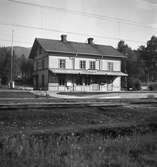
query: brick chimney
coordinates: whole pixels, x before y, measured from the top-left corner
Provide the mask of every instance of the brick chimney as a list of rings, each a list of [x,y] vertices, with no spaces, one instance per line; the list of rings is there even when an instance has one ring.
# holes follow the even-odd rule
[[[94,38],[90,38],[92,37],[88,38],[88,44],[95,44],[93,42]]]
[[[61,40],[62,42],[66,42],[67,40],[67,35],[63,34],[61,36]]]

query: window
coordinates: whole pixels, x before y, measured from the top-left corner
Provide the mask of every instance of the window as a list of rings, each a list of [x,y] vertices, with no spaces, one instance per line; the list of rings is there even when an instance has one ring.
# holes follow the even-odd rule
[[[65,79],[63,78],[59,78],[59,85],[61,86],[65,85]]]
[[[85,76],[85,85],[90,85],[91,82],[89,81],[91,80],[90,76]]]
[[[45,60],[42,60],[42,69],[46,68],[45,67]]]
[[[108,62],[108,69],[109,71],[113,71],[113,62]]]
[[[59,62],[59,68],[65,69],[65,61],[66,63],[65,59],[60,59]]]
[[[94,70],[95,70],[95,61],[90,61],[90,62],[89,66],[90,64],[89,69]]]
[[[82,60],[80,62],[80,69],[86,69],[86,61]]]
[[[42,54],[42,47],[39,47],[39,54]]]

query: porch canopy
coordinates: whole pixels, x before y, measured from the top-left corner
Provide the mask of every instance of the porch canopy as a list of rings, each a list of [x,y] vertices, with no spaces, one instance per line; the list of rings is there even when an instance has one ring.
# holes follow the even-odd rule
[[[82,75],[80,74],[85,75],[103,75],[107,76],[105,75],[110,76],[128,76],[128,75],[119,71],[115,71],[111,72],[102,70],[85,70],[69,69],[49,69],[49,71],[55,74],[77,74],[78,76],[78,74]]]

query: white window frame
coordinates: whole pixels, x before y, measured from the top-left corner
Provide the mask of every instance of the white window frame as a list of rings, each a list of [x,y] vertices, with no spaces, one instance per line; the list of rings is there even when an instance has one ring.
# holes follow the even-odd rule
[[[108,71],[112,72],[113,70],[114,72],[114,63],[112,62],[108,62]]]
[[[80,60],[80,69],[86,69],[86,61],[84,60]]]
[[[91,70],[95,70],[96,68],[96,61],[90,61],[89,64],[89,69]]]
[[[59,59],[59,68],[61,69],[65,69],[66,67],[66,59]],[[64,63],[63,64],[63,62],[64,62]]]

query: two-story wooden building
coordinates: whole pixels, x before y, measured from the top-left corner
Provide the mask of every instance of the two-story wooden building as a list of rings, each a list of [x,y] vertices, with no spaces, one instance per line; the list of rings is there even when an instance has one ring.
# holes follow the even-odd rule
[[[67,41],[66,35],[61,35],[61,40],[56,40],[44,39],[36,38],[31,51],[30,56],[34,61],[34,89],[44,90],[59,91],[121,91],[121,77],[128,75],[121,72],[121,61],[124,56],[111,46],[101,45],[96,44],[93,42],[93,38],[88,38],[88,43],[82,43]]]

